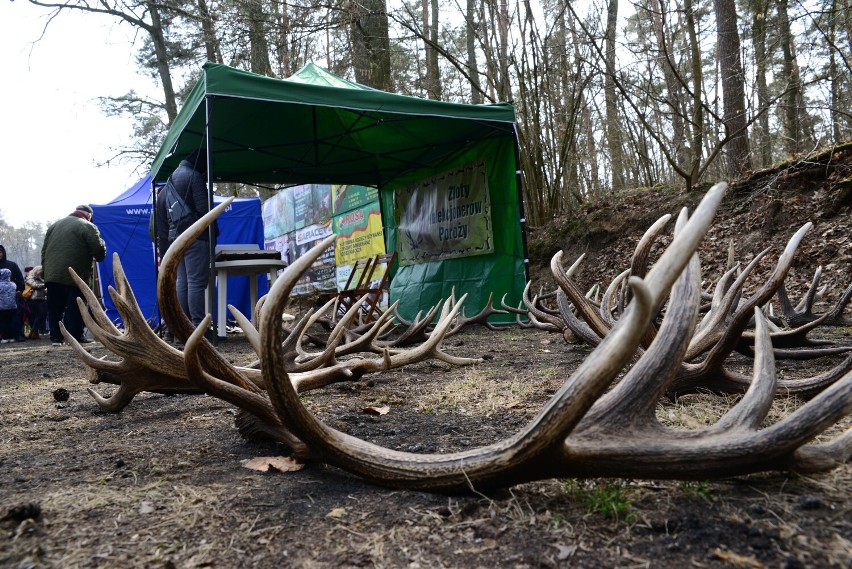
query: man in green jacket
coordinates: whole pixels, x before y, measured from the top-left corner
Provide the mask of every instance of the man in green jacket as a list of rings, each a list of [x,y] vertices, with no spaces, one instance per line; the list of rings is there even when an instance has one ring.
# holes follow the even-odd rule
[[[105,258],[106,251],[105,244],[97,228],[92,222],[92,208],[87,205],[80,205],[70,214],[51,225],[46,232],[41,253],[41,261],[44,271],[44,279],[47,290],[47,304],[50,336],[54,346],[60,346],[64,341],[58,324],[63,321],[67,331],[80,343],[92,342],[84,337],[84,324],[76,300],[83,295],[74,282],[68,270],[72,268],[84,282],[90,282],[92,275],[93,260],[100,262]]]

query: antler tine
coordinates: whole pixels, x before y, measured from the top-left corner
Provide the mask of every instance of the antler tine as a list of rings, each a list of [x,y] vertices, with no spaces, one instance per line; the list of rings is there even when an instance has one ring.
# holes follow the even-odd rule
[[[602,338],[595,333],[588,324],[575,316],[571,308],[570,302],[564,291],[560,290],[557,293],[557,303],[559,307],[563,322],[567,330],[571,332],[576,338],[581,340],[590,346],[595,347],[599,345]]]
[[[299,371],[299,364],[296,363],[296,359],[299,355],[301,339],[307,329],[311,323],[314,312],[314,308],[310,308],[289,331],[287,337],[282,343],[280,350],[286,362],[288,362],[287,367],[287,372],[294,372]],[[255,353],[260,357],[260,349]]]
[[[305,335],[306,331],[319,321],[326,312],[328,312],[331,307],[336,304],[336,299],[331,299],[318,309],[310,312],[306,324],[299,335],[295,343],[293,343],[293,347],[298,354],[298,358],[305,360],[309,360],[316,356],[316,354],[312,354],[306,351],[302,346],[302,337]]]
[[[792,263],[794,254],[804,236],[813,225],[809,222],[802,226],[791,238],[779,258],[773,271],[767,280],[734,314],[729,325],[725,329],[719,340],[704,359],[701,365],[714,365],[719,364],[735,346],[751,317],[754,308],[762,305],[773,296],[784,279]]]
[[[528,281],[522,294],[522,298],[527,307],[530,320],[540,323],[549,324],[557,328],[561,331],[565,328],[564,324],[557,318],[539,309],[537,302],[538,296],[531,300],[529,298],[529,291],[531,287],[531,281]]]
[[[393,312],[395,320],[405,326],[410,327],[412,326],[412,322],[408,321],[401,317],[401,316],[398,311],[398,307],[397,307],[393,309]],[[417,317],[419,317],[421,312],[417,312]]]
[[[377,346],[381,348],[390,348],[399,347],[415,343],[427,341],[429,336],[428,330],[434,327],[430,324],[437,314],[441,305],[440,303],[435,305],[421,318],[422,311],[418,311],[414,321],[406,324],[407,328],[396,338],[391,341],[378,342]],[[397,311],[394,307],[394,318],[399,319],[396,315]]]
[[[338,348],[345,340],[345,330],[349,327],[360,311],[360,308],[367,299],[367,294],[355,301],[335,326],[328,337],[325,348],[322,353],[311,353],[303,352],[302,356],[297,360],[297,364],[303,364],[302,372],[324,366],[333,366],[336,362],[336,352]],[[322,315],[333,300],[319,310],[315,316]],[[297,343],[298,348],[301,343]]]
[[[571,279],[568,278],[560,268],[563,251],[558,251],[551,259],[550,265],[551,271],[559,287],[574,306],[575,310],[595,333],[597,335],[601,337],[605,337],[611,328],[602,320],[598,313],[583,295]]]
[[[585,251],[584,253],[580,254],[571,266],[566,270],[564,274],[569,278],[573,278],[576,273],[579,269],[580,266],[586,255]]]
[[[375,344],[377,338],[386,333],[395,325],[392,321],[393,315],[391,310],[387,310],[382,313],[370,326],[355,339],[339,347],[336,351],[336,356],[340,357],[358,352],[367,351],[378,353],[382,353],[382,348]],[[397,305],[400,301],[396,301],[393,305]]]
[[[452,298],[446,300],[442,312],[443,316],[437,323],[428,340],[422,344],[406,351],[391,355],[390,360],[392,367],[399,367],[425,359],[430,356],[454,365],[469,365],[475,363],[481,363],[482,359],[474,358],[462,358],[449,355],[440,349],[440,345],[452,327],[455,319],[461,309],[467,294],[463,294],[457,302]]]
[[[178,236],[168,248],[162,259],[157,285],[157,295],[162,315],[172,333],[180,340],[187,341],[195,329],[192,323],[180,307],[176,289],[176,283],[179,264],[189,246],[206,231],[211,224],[229,207],[234,198],[229,197],[213,208]],[[257,392],[261,390],[244,371],[242,373],[229,363],[206,339],[202,339],[198,349],[206,371],[216,377],[250,391]]]
[[[786,466],[791,470],[807,473],[812,472],[826,471],[846,463],[852,458],[852,427],[830,442],[822,444],[808,444],[796,450]]]
[[[470,318],[466,316],[463,308],[451,329],[446,333],[447,338],[457,333],[464,327],[471,324],[480,324],[493,331],[499,330],[494,325],[488,322],[488,318],[493,315],[509,314],[506,310],[495,309],[493,305],[493,291],[489,296],[488,300],[484,308],[478,313]]]
[[[78,355],[94,372],[92,383],[106,382],[120,384],[118,392],[108,399],[101,396],[90,387],[88,391],[100,407],[108,411],[117,412],[124,408],[136,394],[146,391],[169,393],[197,392],[197,388],[187,381],[180,352],[164,342],[154,333],[141,313],[119,263],[116,270],[116,279],[121,291],[110,287],[109,291],[125,325],[125,333],[120,333],[111,322],[108,328],[101,327],[99,323],[106,319],[105,315],[97,321],[92,317],[104,311],[92,294],[83,293],[90,302],[88,306],[78,297],[77,302],[84,322],[94,336],[108,349],[123,359],[119,363],[94,358],[60,325],[60,329],[66,341]],[[88,288],[71,269],[72,277],[78,285]],[[153,353],[159,354],[157,358],[150,358]]]
[[[816,271],[807,295],[794,309],[791,304],[784,283],[779,288],[777,295],[781,304],[782,318],[788,325],[793,326],[805,324],[812,320],[818,319],[821,315],[812,315],[812,307],[814,298],[822,296],[827,287],[823,287],[814,293],[819,281],[822,267],[820,266]],[[825,313],[829,315],[823,322],[828,325],[844,325],[843,311],[852,298],[852,283],[845,290],[833,307]]]
[[[731,286],[731,280],[733,276],[739,269],[739,262],[735,266],[729,269],[716,281],[714,291],[710,303],[709,308],[702,319],[697,325],[696,332],[697,333],[706,328],[713,318],[722,311],[722,304]]]
[[[120,331],[114,323],[107,317],[101,304],[91,289],[77,274],[69,265],[68,270],[71,277],[83,296],[86,304],[90,307],[91,315],[94,320],[93,326],[88,326],[95,334],[95,329],[99,334],[120,335]],[[114,279],[119,283],[119,278],[124,276],[123,269],[118,261],[118,265],[114,265]],[[114,254],[114,264],[117,260],[117,254]],[[109,287],[110,292],[113,287]]]
[[[690,262],[673,287],[669,307],[657,335],[644,354],[616,385],[594,405],[578,427],[581,432],[592,432],[645,431],[656,428],[655,408],[679,369],[697,320],[700,294],[700,266],[697,255],[692,255]]]
[[[732,412],[723,417],[716,425],[694,431],[655,430],[653,436],[632,436],[630,446],[618,438],[594,437],[590,430],[567,440],[565,456],[573,459],[571,474],[598,475],[602,471],[618,470],[620,476],[639,477],[694,479],[736,475],[765,470],[822,470],[836,466],[848,460],[852,449],[852,439],[848,431],[828,445],[806,445],[818,434],[852,411],[852,372],[813,399],[774,425],[757,430],[765,409],[767,392],[773,389],[772,378],[755,377],[751,382],[754,393],[742,399]],[[767,351],[768,342],[761,341],[762,349]]]
[[[771,249],[767,248],[757,254],[754,258],[737,277],[727,290],[718,305],[708,313],[709,317],[705,319],[704,325],[693,339],[685,357],[685,361],[690,361],[713,346],[724,335],[724,327],[734,305],[739,298],[743,287],[747,278],[758,264]]]
[[[662,216],[648,228],[639,241],[632,257],[630,271],[630,276],[644,277],[647,272],[647,264],[649,255],[653,244],[670,220],[672,216],[671,214],[666,214]]]
[[[241,311],[229,303],[227,307],[233,316],[238,325],[242,330],[253,351],[258,355],[260,351],[260,336],[258,331],[251,322]]]
[[[826,321],[827,324],[840,325],[844,324],[845,321],[843,317],[843,313],[846,307],[852,299],[852,283],[849,284],[833,308],[827,312],[830,314]]]
[[[805,295],[795,309],[798,312],[804,313],[805,316],[810,316],[815,298],[819,295],[819,284],[823,268],[820,264],[815,270],[811,283]]]
[[[770,410],[777,386],[775,359],[772,352],[772,344],[765,318],[759,308],[755,307],[756,340],[755,345],[756,350],[753,377],[748,389],[738,404],[721,418],[710,428],[706,432],[711,433],[732,430],[756,430],[761,424]]]
[[[662,232],[670,220],[672,216],[671,214],[665,214],[655,221],[645,232],[638,242],[631,259],[631,266],[629,270],[629,275],[640,277],[644,277],[647,272],[648,266],[648,260],[653,244]],[[630,291],[629,287],[623,287],[622,292],[623,296],[619,304],[622,307],[626,305],[630,298]],[[652,337],[647,340],[652,340]]]
[[[523,299],[519,301],[518,307],[514,308],[506,303],[507,293],[501,298],[501,307],[508,312],[516,315],[515,324],[523,328],[536,328],[551,332],[562,332],[562,328],[550,323],[541,322],[531,315],[530,310],[521,308],[526,305]],[[527,323],[521,320],[522,315],[527,317]]]
[[[610,328],[614,325],[615,321],[612,315],[615,308],[614,298],[619,287],[626,279],[630,274],[630,270],[626,270],[616,276],[607,288],[602,299],[599,310],[599,314],[601,318]]]

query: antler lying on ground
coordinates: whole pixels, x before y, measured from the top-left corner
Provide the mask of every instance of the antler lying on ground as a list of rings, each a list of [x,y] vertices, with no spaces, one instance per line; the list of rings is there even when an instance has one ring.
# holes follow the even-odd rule
[[[705,390],[721,393],[743,393],[751,383],[750,378],[726,369],[725,361],[734,349],[748,355],[753,353],[754,335],[744,333],[755,308],[765,305],[782,284],[792,264],[794,253],[812,224],[806,224],[791,238],[768,279],[753,295],[741,303],[745,281],[758,264],[769,253],[769,248],[761,252],[734,278],[737,268],[729,270],[719,279],[707,313],[699,323],[686,350],[680,372],[667,391],[669,397]],[[629,274],[642,275],[647,269],[648,252],[653,241],[659,234],[667,219],[663,217],[648,230],[636,248],[630,270],[619,275],[608,288],[599,310],[587,303],[572,280],[560,268],[560,254],[555,255],[551,263],[551,269],[559,287],[558,296],[561,317],[567,328],[586,343],[596,347],[614,325],[624,301],[614,302],[615,291]],[[771,339],[778,339],[774,357],[811,358],[841,354],[852,350],[852,346],[823,346],[821,342],[808,340],[805,336],[821,319],[795,330],[770,332]],[[780,380],[779,388],[808,397],[829,385],[851,369],[848,359],[828,371],[808,378]],[[652,324],[642,343],[642,349],[647,348],[654,336],[655,328]]]
[[[744,398],[712,427],[688,432],[666,429],[655,419],[654,408],[677,375],[696,323],[701,295],[698,260],[694,254],[727,187],[722,183],[711,189],[688,221],[682,212],[674,240],[644,278],[630,277],[633,300],[608,334],[542,410],[523,430],[509,438],[481,448],[456,453],[420,455],[388,449],[339,432],[314,417],[303,405],[286,372],[279,348],[284,336],[277,320],[298,275],[284,275],[271,287],[261,329],[261,363],[271,399],[282,424],[308,444],[316,457],[380,483],[394,486],[439,489],[500,486],[549,477],[580,476],[617,476],[702,479],[775,469],[825,469],[846,461],[852,451],[852,429],[828,445],[806,444],[852,410],[852,372],[793,413],[770,427],[758,430],[767,413],[776,388],[772,354],[762,314],[757,309],[757,356],[754,378]],[[606,393],[624,365],[630,361],[674,284],[674,292],[656,338],[618,385]]]
[[[177,268],[186,249],[227,206],[230,200],[226,200],[193,225],[172,244],[163,259],[158,282],[158,296],[164,320],[177,337],[188,341],[183,353],[159,338],[149,326],[140,310],[117,255],[114,259],[115,288],[110,287],[109,292],[124,322],[124,331],[118,329],[107,317],[93,293],[72,270],[72,275],[84,295],[78,302],[86,324],[94,337],[120,359],[116,361],[96,358],[86,351],[63,329],[65,338],[90,369],[90,382],[105,382],[119,384],[119,390],[107,399],[92,389],[87,390],[103,409],[118,413],[142,390],[170,393],[203,391],[232,403],[251,415],[238,417],[238,425],[245,436],[260,433],[286,444],[299,456],[309,457],[309,450],[279,422],[263,389],[264,381],[259,369],[232,365],[202,337],[209,321],[196,330],[180,308],[176,293]],[[383,318],[376,321],[374,332],[366,332],[359,341],[341,346],[342,332],[358,311],[358,303],[341,319],[341,327],[333,331],[325,350],[319,354],[309,354],[299,372],[290,374],[289,378],[298,393],[319,388],[336,382],[356,379],[367,373],[387,370],[434,357],[458,365],[477,363],[479,359],[453,357],[441,351],[441,344],[463,303],[463,299],[456,303],[447,303],[437,330],[421,345],[406,350],[388,350],[374,344],[373,339],[384,327]],[[300,343],[307,319],[296,327],[281,351],[289,370],[299,367],[295,360],[305,355]],[[306,255],[303,262],[314,259],[331,244],[331,237]],[[339,362],[338,357],[353,355],[358,351],[380,353],[379,357],[351,357]],[[248,324],[246,328],[251,341],[258,348],[257,332]],[[301,270],[297,263],[290,273]],[[280,312],[277,327],[281,328]]]
[[[821,315],[813,314],[813,304],[816,299],[824,295],[826,287],[818,288],[822,272],[822,265],[816,269],[810,286],[802,300],[794,307],[790,301],[784,284],[776,291],[781,307],[783,320],[790,326],[800,326],[816,320],[822,320],[825,324],[838,325],[844,325],[848,322],[843,318],[843,312],[852,299],[852,282],[846,289],[832,308]]]

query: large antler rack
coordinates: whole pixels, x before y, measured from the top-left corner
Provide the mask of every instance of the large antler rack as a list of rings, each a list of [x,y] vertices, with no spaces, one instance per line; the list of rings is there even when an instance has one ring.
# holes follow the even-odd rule
[[[741,393],[748,390],[750,377],[727,370],[724,365],[726,359],[734,349],[752,355],[753,335],[744,334],[745,327],[753,320],[752,313],[755,307],[765,305],[784,280],[792,264],[794,253],[812,224],[806,224],[790,240],[771,275],[759,290],[744,303],[740,304],[743,288],[748,277],[761,260],[769,253],[769,247],[761,252],[740,272],[736,266],[723,274],[716,286],[709,310],[698,324],[684,356],[682,368],[668,392],[670,397],[706,390],[718,393]],[[551,263],[551,269],[560,287],[558,297],[562,320],[574,335],[594,347],[608,334],[615,319],[608,319],[608,315],[617,313],[610,308],[613,291],[629,276],[627,271],[619,275],[608,288],[599,312],[595,312],[593,306],[585,304],[577,286],[560,270],[560,257],[557,253]],[[807,341],[804,337],[808,330],[803,328],[793,331],[770,332],[770,338],[778,337],[778,347],[774,351],[776,357],[812,358],[845,353],[852,348],[848,346],[820,346],[818,341]],[[781,380],[778,387],[808,397],[831,384],[850,369],[848,362],[843,362],[829,370],[813,377]],[[647,231],[637,247],[631,266],[630,273],[645,274],[649,247],[664,225],[665,216]],[[649,345],[655,329],[650,325],[650,332],[642,342],[643,349]],[[794,341],[804,342],[807,346],[791,347]]]
[[[264,380],[259,368],[233,366],[205,339],[204,332],[209,326],[209,317],[196,329],[180,308],[176,293],[177,268],[187,248],[229,206],[230,198],[212,210],[183,233],[169,248],[162,261],[158,283],[158,297],[164,321],[177,337],[186,341],[185,351],[181,352],[158,337],[142,315],[117,255],[113,258],[116,287],[108,289],[124,322],[124,331],[118,329],[109,319],[89,288],[71,271],[85,298],[78,301],[87,326],[104,347],[118,357],[118,361],[95,357],[85,350],[63,329],[63,334],[81,358],[91,369],[92,383],[107,382],[118,384],[120,389],[107,399],[90,388],[90,394],[103,409],[116,412],[122,410],[139,392],[152,391],[171,393],[203,391],[238,406],[242,411],[237,420],[240,432],[249,437],[260,435],[282,442],[303,458],[310,457],[310,450],[282,424],[273,409],[264,389]],[[375,345],[374,338],[386,328],[387,317],[376,322],[374,332],[365,334],[355,342],[341,345],[342,331],[358,310],[358,303],[343,317],[343,325],[334,332],[323,353],[303,358],[309,362],[300,367],[296,360],[307,355],[301,347],[301,338],[312,315],[308,315],[296,325],[280,352],[289,370],[300,369],[288,376],[298,393],[432,358],[456,365],[476,364],[480,359],[451,356],[441,349],[441,344],[463,304],[463,298],[456,303],[446,303],[436,331],[422,344],[410,349],[388,349]],[[299,274],[332,243],[330,237],[284,272],[290,275]],[[243,325],[250,343],[258,350],[260,334],[241,313],[233,311]],[[354,354],[359,351],[378,353],[378,357],[353,356],[341,362],[336,359]],[[263,322],[269,309],[259,302],[258,319]],[[282,329],[280,312],[273,317]]]
[[[754,380],[742,400],[713,426],[697,431],[674,431],[659,424],[654,414],[654,406],[675,378],[697,320],[701,293],[696,250],[727,187],[723,184],[712,187],[689,220],[684,212],[679,216],[675,238],[644,279],[631,277],[632,300],[621,318],[539,414],[515,436],[484,447],[456,453],[421,455],[388,449],[345,434],[325,425],[304,407],[287,376],[278,349],[283,336],[280,327],[272,326],[275,311],[268,313],[262,335],[261,360],[271,399],[283,423],[310,445],[316,457],[377,482],[393,486],[446,489],[511,485],[522,481],[565,476],[617,476],[702,479],[775,469],[824,469],[846,461],[852,450],[852,429],[827,446],[807,443],[852,410],[852,374],[848,374],[796,411],[770,427],[760,429],[777,385],[763,315],[756,309],[758,343]],[[617,386],[605,394],[623,367],[633,358],[652,321],[675,284],[674,292],[656,338]],[[266,302],[282,307],[296,278],[278,279]]]

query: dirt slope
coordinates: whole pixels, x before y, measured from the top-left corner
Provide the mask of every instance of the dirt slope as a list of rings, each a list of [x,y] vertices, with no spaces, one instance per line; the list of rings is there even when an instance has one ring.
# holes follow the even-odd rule
[[[766,275],[791,236],[807,222],[814,224],[799,249],[788,282],[791,298],[798,299],[806,290],[818,265],[823,267],[821,283],[828,286],[825,298],[834,301],[852,281],[852,142],[841,147],[762,171],[732,185],[700,252],[706,285],[712,283],[726,268],[731,242],[735,250],[734,259],[746,263],[765,247],[773,247],[770,257],[756,272],[753,282],[758,282]],[[529,231],[529,249],[534,282],[549,282],[549,260],[556,250],[564,250],[564,263],[570,263],[582,253],[587,253],[577,279],[588,288],[598,283],[605,287],[616,275],[629,266],[629,259],[637,242],[648,227],[661,216],[668,213],[675,215],[683,207],[692,208],[701,199],[702,190],[686,194],[679,190],[663,188],[629,192],[583,208],[575,214]]]

